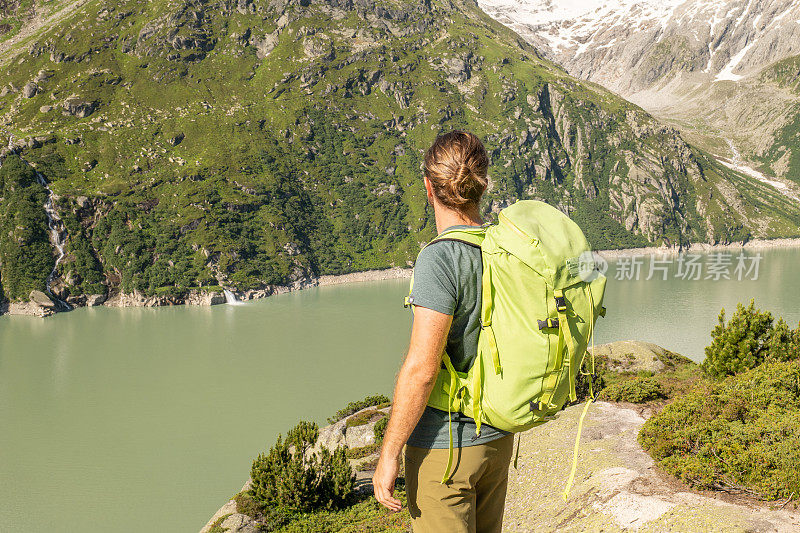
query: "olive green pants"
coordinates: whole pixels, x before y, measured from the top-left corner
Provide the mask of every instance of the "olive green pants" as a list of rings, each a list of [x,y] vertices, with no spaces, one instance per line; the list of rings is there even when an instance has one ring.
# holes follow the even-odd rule
[[[502,524],[508,478],[508,470],[513,448],[513,435],[509,435],[482,445],[454,449],[452,474],[448,484],[441,483],[447,463],[449,450],[445,449],[428,449],[406,445],[405,460],[405,475],[409,509],[414,533],[500,533]]]

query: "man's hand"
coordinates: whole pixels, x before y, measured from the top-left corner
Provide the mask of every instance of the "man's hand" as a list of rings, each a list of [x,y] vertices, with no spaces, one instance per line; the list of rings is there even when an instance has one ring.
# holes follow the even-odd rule
[[[401,510],[401,502],[393,496],[396,481],[399,471],[400,458],[381,455],[373,477],[373,487],[375,496],[379,503],[391,510],[396,512]]]

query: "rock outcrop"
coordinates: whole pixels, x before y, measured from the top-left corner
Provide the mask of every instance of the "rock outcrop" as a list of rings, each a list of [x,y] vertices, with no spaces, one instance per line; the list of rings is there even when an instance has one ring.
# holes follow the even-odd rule
[[[19,315],[45,317],[52,315],[57,311],[57,307],[54,301],[48,295],[41,291],[35,290],[31,292],[28,301],[10,302],[4,304],[4,312],[10,315]]]
[[[37,84],[33,82],[30,82],[24,86],[22,90],[22,96],[27,99],[32,98],[38,94],[39,88]]]
[[[320,428],[317,444],[309,453],[313,453],[323,447],[332,450],[342,447],[350,449],[355,449],[367,447],[375,443],[374,426],[382,418],[389,415],[390,407],[384,407],[370,406],[340,420],[333,424]],[[238,512],[236,501],[232,499],[217,511],[199,533],[210,533],[214,526],[221,527],[229,533],[256,533],[262,530],[253,518]],[[350,459],[350,463],[356,475],[356,491],[371,492],[371,479],[378,456],[378,451],[370,449],[370,452],[357,459]],[[370,417],[366,422],[353,424],[352,420],[361,417],[365,413],[381,413]],[[240,491],[241,492],[248,490],[252,484],[249,478]]]
[[[642,371],[657,373],[665,369],[664,359],[670,356],[670,352],[655,344],[642,341],[628,340],[630,341],[619,341],[595,346],[594,351],[596,357],[604,359],[607,365],[607,370],[615,372],[630,372],[634,373]]]
[[[76,97],[69,97],[62,105],[64,114],[71,115],[80,118],[85,118],[91,115],[95,110],[97,106],[97,102],[84,100]]]
[[[183,295],[171,295],[145,296],[137,291],[130,293],[119,293],[109,298],[103,304],[112,307],[153,307],[179,305],[188,305],[205,306],[221,304],[226,302],[224,294],[219,291],[208,291],[192,290]],[[93,302],[97,302],[96,298]]]
[[[518,469],[510,468],[504,531],[515,532],[550,531],[629,531],[652,532],[675,531],[742,531],[791,533],[800,529],[800,513],[742,499],[738,500],[715,493],[694,491],[657,470],[653,460],[637,443],[637,435],[646,418],[634,410],[607,402],[599,402],[590,408],[583,431],[575,483],[566,502],[561,497],[571,466],[574,441],[582,404],[567,408],[553,421],[522,434]]]

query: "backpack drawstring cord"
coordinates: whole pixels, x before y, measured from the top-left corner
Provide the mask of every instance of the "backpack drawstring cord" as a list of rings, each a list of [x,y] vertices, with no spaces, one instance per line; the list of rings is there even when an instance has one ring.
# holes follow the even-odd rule
[[[581,371],[581,375],[590,375],[589,384],[589,395],[585,406],[580,417],[573,455],[573,460],[570,474],[565,489],[562,494],[564,501],[567,501],[569,493],[573,484],[576,473],[580,441],[584,420],[590,406],[595,399],[593,388],[593,380],[596,371],[595,364],[594,341],[594,302],[591,289],[591,285],[587,285],[590,301],[590,333],[589,333],[591,345],[591,373],[585,374]]]

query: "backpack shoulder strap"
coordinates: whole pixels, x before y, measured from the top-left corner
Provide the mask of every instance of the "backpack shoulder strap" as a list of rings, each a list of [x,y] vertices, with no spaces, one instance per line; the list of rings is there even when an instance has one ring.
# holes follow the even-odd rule
[[[487,226],[481,226],[474,229],[455,229],[447,231],[439,235],[430,242],[426,247],[437,242],[448,241],[460,242],[475,247],[480,248],[486,235]]]
[[[446,231],[436,237],[423,247],[423,249],[435,243],[445,241],[451,241],[460,242],[480,249],[486,235],[486,229],[490,226],[488,225],[478,226],[471,228],[463,228]],[[404,299],[404,307],[409,308],[413,302],[410,296],[413,289],[414,279],[412,271],[408,295]]]

